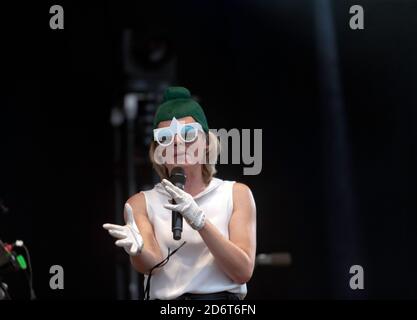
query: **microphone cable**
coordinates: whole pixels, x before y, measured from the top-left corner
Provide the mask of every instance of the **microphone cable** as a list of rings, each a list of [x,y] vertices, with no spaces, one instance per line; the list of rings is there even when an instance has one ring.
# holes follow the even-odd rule
[[[174,254],[182,247],[186,244],[186,241],[184,241],[179,247],[174,250],[175,251],[170,252],[170,248],[168,248],[168,254],[166,258],[159,263],[154,266],[150,269],[149,274],[147,279],[145,288],[144,293],[144,300],[149,300],[150,284],[150,282],[152,275],[153,270],[159,267],[162,267],[168,263],[170,257]]]

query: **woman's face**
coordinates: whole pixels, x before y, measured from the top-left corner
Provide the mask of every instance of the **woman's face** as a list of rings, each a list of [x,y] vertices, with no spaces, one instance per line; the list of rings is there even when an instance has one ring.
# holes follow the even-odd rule
[[[186,126],[187,124],[196,123],[195,118],[188,116],[176,120],[180,123],[180,133],[183,137],[181,138],[176,131],[172,143],[167,146],[162,146],[160,145],[157,147],[162,148],[162,154],[167,160],[165,164],[169,171],[175,166],[179,166],[184,167],[194,165],[200,165],[204,163],[206,151],[206,137],[205,133],[198,130],[194,133],[191,126]],[[172,120],[159,122],[158,129],[171,127]],[[184,132],[189,132],[187,138],[191,137],[192,142],[184,142]],[[194,140],[193,138],[195,134],[197,135]]]

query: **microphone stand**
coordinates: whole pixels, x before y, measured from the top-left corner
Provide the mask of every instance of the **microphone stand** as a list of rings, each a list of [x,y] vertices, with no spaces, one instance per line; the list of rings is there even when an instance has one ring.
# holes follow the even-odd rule
[[[126,151],[127,169],[128,191],[128,195],[131,196],[136,193],[135,168],[134,156],[135,142],[135,122],[137,113],[138,105],[138,94],[133,93],[125,94],[124,101],[124,108],[126,117],[127,131],[127,140]],[[131,300],[139,300],[139,279],[138,274],[131,265],[129,276],[129,288],[130,296]]]

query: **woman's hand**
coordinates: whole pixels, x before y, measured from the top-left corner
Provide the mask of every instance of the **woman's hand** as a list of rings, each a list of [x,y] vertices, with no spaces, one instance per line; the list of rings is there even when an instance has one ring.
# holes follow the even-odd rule
[[[104,224],[103,228],[109,231],[109,234],[118,240],[114,244],[119,247],[123,247],[127,253],[131,256],[137,256],[142,250],[144,243],[142,236],[139,231],[134,220],[133,215],[132,207],[127,203],[125,204],[126,220],[126,225],[123,226],[111,224]]]
[[[198,206],[191,195],[172,184],[169,180],[163,179],[162,184],[165,189],[171,196],[175,200],[176,204],[165,204],[164,207],[170,210],[180,212],[183,217],[192,228],[196,230],[200,230],[204,227],[205,221],[205,215],[201,208]]]

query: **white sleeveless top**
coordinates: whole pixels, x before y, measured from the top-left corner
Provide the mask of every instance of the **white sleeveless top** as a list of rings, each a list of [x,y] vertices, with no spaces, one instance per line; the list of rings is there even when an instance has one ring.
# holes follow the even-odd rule
[[[172,199],[159,182],[152,190],[142,192],[145,194],[148,218],[153,226],[156,239],[159,245],[164,258],[168,255],[168,247],[172,252],[186,240],[186,244],[171,256],[167,264],[152,274],[150,286],[150,299],[159,299],[168,300],[173,299],[185,293],[196,293],[205,294],[226,291],[238,294],[242,300],[246,296],[247,290],[246,284],[238,284],[233,282],[220,268],[216,263],[214,258],[198,232],[190,227],[184,219],[183,224],[182,240],[174,241],[171,229],[172,217],[171,211],[162,206]],[[205,190],[194,197],[195,201],[204,212],[208,220],[229,240],[228,228],[233,208],[233,181],[225,181],[214,177]],[[145,285],[147,278],[145,274]]]

